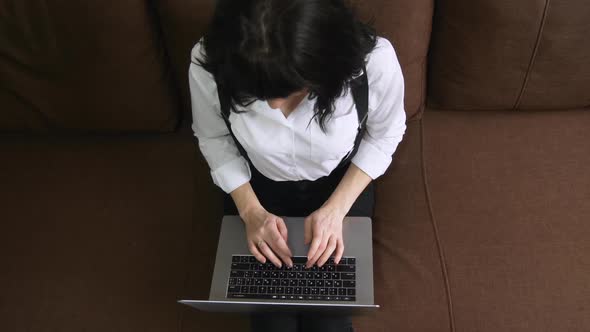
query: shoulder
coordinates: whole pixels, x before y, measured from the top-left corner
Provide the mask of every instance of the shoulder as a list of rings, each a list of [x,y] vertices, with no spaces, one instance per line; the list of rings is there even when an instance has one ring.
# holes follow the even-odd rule
[[[206,88],[212,92],[213,89],[216,89],[216,86],[213,75],[202,67],[199,62],[205,60],[205,54],[204,49],[201,38],[193,47],[191,51],[190,57],[189,74],[189,79],[193,81]]]
[[[366,60],[367,78],[369,82],[369,107],[373,109],[380,104],[383,99],[393,91],[390,90],[399,87],[403,88],[404,80],[400,64],[395,50],[390,41],[382,37],[377,37],[377,44],[371,53],[368,54]]]
[[[367,63],[367,71],[370,76],[376,77],[380,77],[384,74],[390,74],[400,69],[400,67],[396,52],[391,42],[387,39],[383,37],[377,37],[377,42],[375,47],[372,52],[368,54],[366,59]]]
[[[367,54],[367,63],[366,67],[369,84],[370,96],[370,104],[374,105],[379,102],[393,85],[397,84],[403,84],[403,75],[396,52],[391,42],[387,39],[382,37],[378,37],[376,46],[371,53]]]
[[[193,60],[197,59],[202,60],[204,59],[205,53],[203,45],[203,38],[200,38],[197,42],[193,47],[190,54],[191,58],[191,60]]]
[[[212,74],[204,69],[199,63],[198,60],[204,60],[204,49],[202,46],[202,38],[192,48],[190,56],[190,63],[188,71],[188,77],[190,92],[193,97],[207,100],[211,104],[218,107],[219,103],[218,98],[217,85]]]
[[[193,47],[190,54],[190,60],[189,73],[192,77],[200,79],[213,79],[213,76],[202,67],[199,63],[199,61],[203,61],[205,58],[205,52],[202,41],[203,43],[202,37]]]

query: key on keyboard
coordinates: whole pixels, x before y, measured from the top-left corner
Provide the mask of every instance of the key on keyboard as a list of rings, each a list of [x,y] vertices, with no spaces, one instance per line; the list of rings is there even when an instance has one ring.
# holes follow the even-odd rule
[[[334,258],[330,257],[322,267],[315,265],[308,269],[305,268],[306,256],[292,256],[293,268],[283,264],[280,269],[270,262],[260,263],[251,255],[232,255],[230,278],[229,277],[226,298],[258,299],[338,301],[356,301],[356,257],[342,257],[339,264],[334,264]]]

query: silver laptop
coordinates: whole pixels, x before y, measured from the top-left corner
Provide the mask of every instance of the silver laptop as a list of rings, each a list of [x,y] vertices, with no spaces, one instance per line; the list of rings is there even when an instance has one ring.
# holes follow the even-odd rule
[[[374,304],[372,241],[372,226],[371,219],[367,217],[346,217],[343,222],[343,234],[345,246],[343,256],[338,265],[334,264],[333,257],[320,268],[316,264],[309,269],[305,269],[309,245],[304,245],[304,217],[283,217],[288,229],[288,245],[292,252],[294,266],[290,268],[284,264],[279,269],[267,259],[264,264],[257,261],[248,250],[244,222],[237,216],[225,216],[222,222],[210,292],[209,300],[195,300],[185,299],[178,302],[204,311],[223,312],[288,311],[331,311],[341,313],[356,314],[377,309],[379,305]]]

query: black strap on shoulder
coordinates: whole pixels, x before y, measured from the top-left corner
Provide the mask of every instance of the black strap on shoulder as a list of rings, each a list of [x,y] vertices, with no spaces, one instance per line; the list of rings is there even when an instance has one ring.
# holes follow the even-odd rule
[[[366,67],[363,67],[363,74],[351,81],[351,90],[356,107],[359,124],[354,146],[352,150],[342,159],[337,168],[347,164],[356,154],[363,136],[366,130],[366,122],[368,115],[368,110],[369,92],[368,79],[366,71]],[[218,84],[218,92],[221,111],[221,115],[238,149],[243,157],[250,163],[250,160],[245,150],[234,135],[229,119],[230,113],[229,97],[225,93],[225,89]]]

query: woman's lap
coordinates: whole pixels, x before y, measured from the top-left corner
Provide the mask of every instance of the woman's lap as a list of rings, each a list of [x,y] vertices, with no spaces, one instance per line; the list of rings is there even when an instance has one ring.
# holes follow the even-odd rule
[[[253,175],[250,183],[262,205],[267,211],[279,216],[286,216],[305,217],[321,207],[335,189],[344,173],[346,168],[337,170],[328,177],[316,182],[307,181],[291,182],[274,182],[264,177],[251,165]],[[353,331],[351,317],[345,314],[310,312],[258,312],[250,314],[252,331],[257,332],[275,331],[288,332],[297,332],[301,331],[310,332],[320,331],[325,332],[346,332]],[[367,216],[372,217],[374,204],[374,185],[372,181],[359,196],[349,211],[347,216]],[[230,195],[224,195],[224,215],[239,215],[237,209]]]
[[[291,332],[349,332],[354,331],[351,316],[344,314],[312,312],[280,312],[259,312],[250,314],[251,320],[251,331],[256,332],[268,332],[272,331]]]

